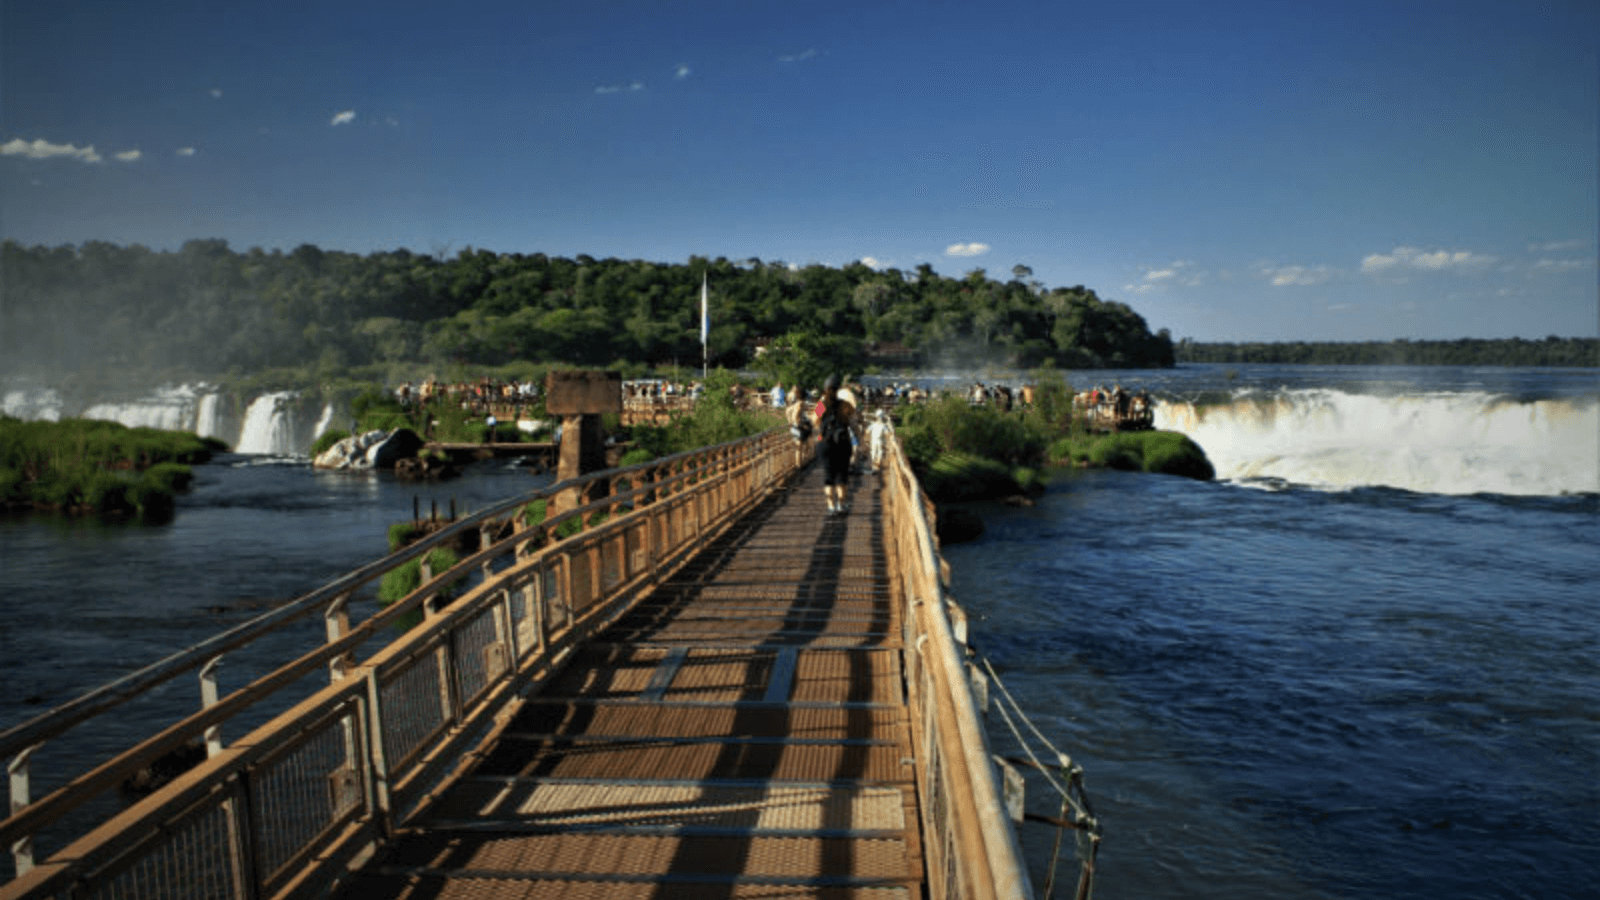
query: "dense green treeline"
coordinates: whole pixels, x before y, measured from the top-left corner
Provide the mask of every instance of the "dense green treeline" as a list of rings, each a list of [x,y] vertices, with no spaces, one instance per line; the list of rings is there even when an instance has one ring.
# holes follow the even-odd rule
[[[1548,337],[1541,340],[1507,339],[1405,340],[1337,343],[1329,342],[1307,342],[1249,343],[1180,341],[1175,350],[1179,363],[1240,363],[1350,365],[1473,365],[1583,367],[1600,366],[1600,339]]]
[[[523,359],[598,366],[622,359],[653,366],[697,367],[701,358],[699,297],[702,276],[708,277],[712,293],[710,352],[712,365],[743,367],[759,342],[799,331],[841,336],[863,345],[900,345],[926,364],[952,361],[1071,367],[1172,365],[1174,348],[1166,330],[1152,334],[1143,318],[1123,303],[1102,300],[1086,287],[1046,289],[1021,265],[1003,282],[978,269],[959,279],[941,276],[925,264],[910,272],[875,270],[859,262],[839,268],[694,257],[685,264],[465,250],[446,260],[402,250],[361,255],[303,245],[292,251],[233,251],[223,240],[195,240],[170,253],[93,241],[76,247],[26,247],[8,240],[0,248],[0,357],[11,371],[108,367],[123,371],[217,377],[295,367],[328,374],[376,364],[496,366]]]

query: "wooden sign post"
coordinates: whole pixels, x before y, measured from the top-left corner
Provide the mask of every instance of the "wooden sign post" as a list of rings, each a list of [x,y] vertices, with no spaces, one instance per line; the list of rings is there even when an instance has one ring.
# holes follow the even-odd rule
[[[565,481],[606,468],[606,456],[600,415],[607,412],[622,413],[621,377],[619,373],[587,370],[550,371],[545,384],[546,410],[552,416],[560,416],[562,424],[556,482]],[[556,515],[597,497],[580,498],[575,490],[564,490],[555,495],[549,515]]]

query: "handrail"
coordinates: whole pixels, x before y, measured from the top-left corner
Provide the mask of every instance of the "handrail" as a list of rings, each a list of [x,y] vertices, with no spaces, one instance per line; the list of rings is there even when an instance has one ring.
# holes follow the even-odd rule
[[[945,591],[941,576],[942,563],[926,513],[927,502],[898,442],[891,441],[886,462],[889,513],[907,601],[907,675],[913,722],[918,724],[919,791],[931,897],[1032,898],[1032,885],[1025,873],[1013,825],[1002,808],[1002,795],[987,738],[976,707],[962,653],[966,648],[950,622],[950,612],[960,610]]]

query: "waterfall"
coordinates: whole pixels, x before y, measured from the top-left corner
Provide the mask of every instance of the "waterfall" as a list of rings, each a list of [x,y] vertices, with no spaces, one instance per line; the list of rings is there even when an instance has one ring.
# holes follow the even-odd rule
[[[295,447],[293,399],[297,396],[292,390],[261,395],[251,402],[247,410],[236,447],[236,452],[284,456],[290,456],[302,453],[304,448]]]
[[[321,414],[312,430],[310,439],[314,441],[328,431],[332,423],[335,413],[334,407],[332,403],[326,403],[323,408]]]
[[[197,405],[197,392],[192,386],[160,387],[148,396],[132,400],[94,403],[80,415],[84,418],[114,421],[129,427],[145,427],[166,430],[193,430]]]
[[[1569,398],[1517,399],[1485,393],[1450,393],[1377,396],[1333,390],[1286,390],[1244,395],[1213,406],[1174,401],[1157,405],[1155,427],[1185,433],[1205,450],[1219,477],[1244,482],[1282,482],[1333,489],[1385,485],[1423,493],[1541,495],[1600,491],[1600,406],[1592,400]]]
[[[46,421],[59,421],[62,416],[63,401],[59,393],[54,389],[25,387],[18,389],[7,389],[0,399],[0,412],[6,415],[25,420]]]
[[[209,437],[227,440],[228,436],[223,434],[220,407],[220,395],[214,392],[204,394],[200,399],[197,408],[195,427],[195,432],[203,437]]]

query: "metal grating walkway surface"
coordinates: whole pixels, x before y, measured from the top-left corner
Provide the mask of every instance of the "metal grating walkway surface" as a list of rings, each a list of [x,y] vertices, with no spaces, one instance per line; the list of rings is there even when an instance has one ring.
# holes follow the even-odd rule
[[[892,602],[875,478],[861,475],[852,486],[852,511],[839,517],[825,512],[820,466],[813,466],[714,541],[634,609],[575,655],[557,679],[524,707],[475,769],[343,888],[343,898],[828,898],[835,900],[908,900],[923,894],[911,748],[901,676],[899,614]]]

